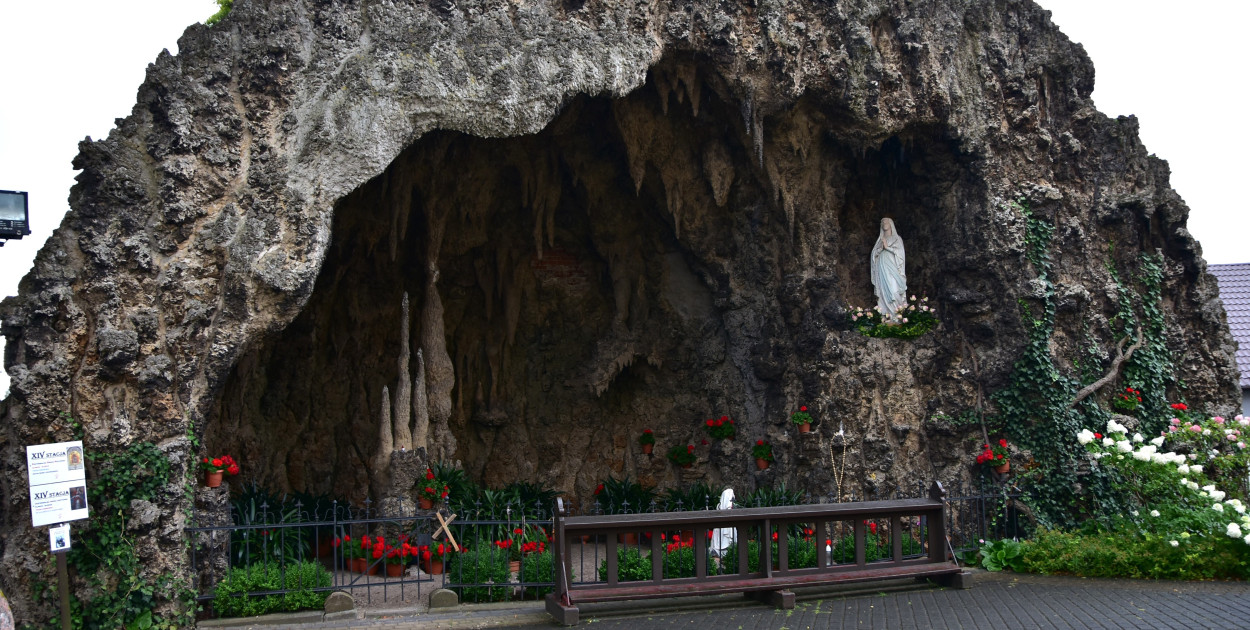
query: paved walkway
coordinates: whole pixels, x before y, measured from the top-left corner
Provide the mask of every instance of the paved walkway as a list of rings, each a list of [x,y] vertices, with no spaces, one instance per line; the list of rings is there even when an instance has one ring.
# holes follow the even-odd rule
[[[869,592],[800,591],[796,609],[782,612],[738,597],[690,598],[608,605],[587,605],[582,608],[582,624],[594,629],[677,628],[699,630],[845,628],[921,629],[966,628],[1085,628],[1234,629],[1250,629],[1250,584],[1225,582],[1163,582],[1072,578],[1003,573],[981,573],[969,590],[938,589],[895,582]],[[296,626],[302,630],[318,628],[379,628],[390,630],[461,628],[553,627],[553,623],[540,606],[530,603],[523,607],[466,606],[456,612],[373,618]]]

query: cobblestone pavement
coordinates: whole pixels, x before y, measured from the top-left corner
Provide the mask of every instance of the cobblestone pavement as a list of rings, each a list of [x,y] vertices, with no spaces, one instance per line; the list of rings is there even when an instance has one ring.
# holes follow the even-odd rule
[[[969,590],[938,589],[925,586],[859,593],[801,592],[795,610],[781,611],[736,597],[691,598],[608,605],[585,605],[582,610],[582,625],[594,629],[677,628],[701,630],[844,628],[918,629],[971,628],[1073,628],[1250,629],[1250,584],[1221,582],[1163,582],[1091,579],[1011,574],[981,574]],[[304,625],[298,628],[382,628],[389,630],[460,628],[554,627],[552,620],[533,603],[523,607],[466,607],[456,612],[387,617]]]

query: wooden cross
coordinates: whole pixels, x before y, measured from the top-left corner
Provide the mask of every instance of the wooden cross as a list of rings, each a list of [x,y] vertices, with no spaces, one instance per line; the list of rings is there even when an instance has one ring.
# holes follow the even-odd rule
[[[460,552],[461,549],[450,530],[449,526],[456,518],[456,514],[451,514],[449,518],[445,519],[439,510],[435,513],[440,525],[432,537],[436,539],[440,534],[445,534],[448,540],[456,552]]]

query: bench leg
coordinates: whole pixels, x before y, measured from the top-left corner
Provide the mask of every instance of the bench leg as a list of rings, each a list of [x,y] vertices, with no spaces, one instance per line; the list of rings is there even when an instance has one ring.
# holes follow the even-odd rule
[[[744,597],[756,600],[773,606],[778,609],[789,610],[795,608],[795,596],[793,592],[788,590],[771,590],[767,591],[752,591],[744,593]]]
[[[971,588],[973,584],[973,574],[967,570],[961,572],[942,575],[929,578],[939,585],[944,587],[963,590]]]
[[[559,624],[565,626],[572,626],[579,624],[579,609],[574,605],[567,606],[560,602],[555,593],[551,593],[546,596],[546,610],[555,620]]]

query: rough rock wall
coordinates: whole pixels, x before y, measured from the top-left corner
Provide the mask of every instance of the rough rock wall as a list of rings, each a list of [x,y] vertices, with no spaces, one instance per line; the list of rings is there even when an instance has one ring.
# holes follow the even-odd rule
[[[779,465],[758,476],[747,472],[746,440],[700,448],[699,475],[748,487],[780,477],[828,486],[833,442],[851,449],[854,487],[889,487],[918,476],[966,475],[962,436],[927,438],[921,421],[1002,386],[1025,339],[1017,300],[1037,297],[1025,251],[1023,217],[1006,203],[1023,195],[1057,230],[1054,247],[1060,309],[1054,350],[1060,365],[1069,365],[1083,334],[1110,345],[1117,296],[1107,263],[1129,269],[1142,251],[1163,254],[1169,338],[1189,399],[1230,406],[1236,397],[1231,337],[1165,163],[1146,154],[1131,118],[1109,120],[1092,106],[1093,67],[1037,6],[1028,1],[654,2],[275,2],[241,1],[219,26],[188,28],[176,57],[163,55],[151,66],[134,110],[105,140],[82,143],[70,214],[44,247],[17,295],[1,307],[12,393],[4,408],[0,583],[22,616],[32,611],[30,581],[48,571],[31,528],[21,445],[71,438],[60,411],[83,421],[87,450],[113,450],[139,440],[159,443],[182,472],[193,456],[187,433],[203,434],[210,448],[235,452],[263,481],[295,488],[352,493],[368,487],[383,386],[397,387],[402,292],[412,295],[410,349],[424,355],[431,454],[459,459],[488,481],[529,476],[581,494],[609,470],[673,484],[683,472],[636,454],[633,439],[644,426],[658,430],[664,446],[696,440],[698,420],[728,412],[748,439],[767,436],[778,445]],[[908,246],[910,286],[936,300],[943,326],[914,343],[867,339],[848,329],[846,311],[872,302],[865,263],[881,216],[893,216]],[[187,501],[180,475],[159,502],[163,517],[136,533],[152,575],[186,570],[181,529]],[[786,431],[785,416],[801,403],[817,411],[818,435],[799,443]]]

